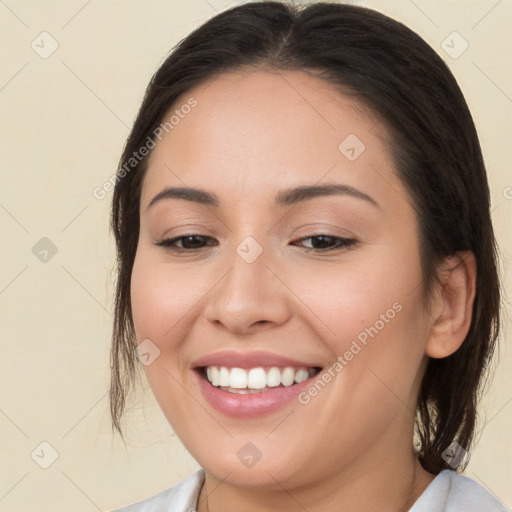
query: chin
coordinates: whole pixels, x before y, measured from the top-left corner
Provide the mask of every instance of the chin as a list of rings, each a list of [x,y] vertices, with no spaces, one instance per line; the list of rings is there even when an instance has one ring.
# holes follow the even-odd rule
[[[282,486],[295,486],[314,478],[313,475],[306,475],[304,468],[300,463],[299,454],[276,453],[276,449],[267,451],[272,454],[266,458],[262,453],[259,459],[257,452],[249,444],[239,443],[243,448],[233,455],[221,455],[212,457],[212,452],[206,454],[194,453],[194,457],[205,471],[216,479],[226,484],[238,487],[272,491],[282,490]],[[251,461],[251,450],[254,450]]]

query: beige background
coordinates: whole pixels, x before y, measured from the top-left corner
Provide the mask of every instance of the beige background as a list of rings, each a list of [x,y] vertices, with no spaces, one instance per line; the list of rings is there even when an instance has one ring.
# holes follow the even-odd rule
[[[149,391],[128,417],[127,448],[110,431],[108,403],[109,351],[113,285],[111,273],[114,264],[113,241],[108,232],[109,193],[103,201],[94,198],[91,191],[115,172],[120,153],[150,77],[174,44],[217,11],[238,3],[221,0],[32,2],[9,0],[0,3],[0,29],[2,64],[0,71],[0,120],[1,160],[0,219],[2,247],[0,274],[0,318],[1,340],[0,375],[0,509],[6,512],[105,511],[148,496],[177,482],[198,467],[176,439]],[[460,83],[475,118],[489,172],[493,201],[493,215],[502,252],[505,289],[510,289],[511,277],[506,267],[512,253],[512,231],[508,220],[512,217],[512,82],[510,22],[512,7],[510,0],[446,1],[374,0],[363,2],[402,21],[422,35],[446,60]],[[506,317],[498,367],[482,411],[481,426],[486,425],[466,473],[489,488],[510,508],[512,504],[512,444],[510,440],[512,413],[512,358],[510,352],[510,321]],[[456,60],[445,53],[440,44],[455,30],[469,43],[469,48]],[[49,238],[59,251],[42,262],[31,250],[42,237]],[[44,59],[31,46],[32,40],[40,53],[51,50],[52,39],[59,43],[56,52]],[[51,448],[39,443],[48,442],[59,456],[46,470],[39,465],[51,462]],[[51,36],[38,36],[46,30]]]

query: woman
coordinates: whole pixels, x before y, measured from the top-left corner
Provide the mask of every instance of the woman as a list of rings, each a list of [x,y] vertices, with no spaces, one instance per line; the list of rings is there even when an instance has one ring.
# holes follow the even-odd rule
[[[174,488],[122,509],[126,512],[157,510],[210,512],[291,510],[326,511],[504,511],[499,501],[477,483],[454,472],[466,464],[475,429],[476,406],[482,380],[499,332],[499,286],[487,180],[475,127],[461,91],[445,64],[421,38],[398,22],[372,10],[354,6],[319,3],[302,8],[275,2],[254,2],[228,10],[204,24],[178,45],[153,77],[124,150],[113,199],[112,224],[117,243],[119,267],[112,359],[111,406],[114,426],[121,432],[120,419],[139,362],[169,423],[202,469]]]

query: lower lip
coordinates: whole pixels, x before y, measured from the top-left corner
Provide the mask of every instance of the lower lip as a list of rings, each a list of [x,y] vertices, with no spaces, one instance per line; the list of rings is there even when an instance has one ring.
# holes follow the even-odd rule
[[[198,371],[194,371],[198,380],[201,391],[208,402],[218,411],[227,416],[242,418],[251,418],[273,413],[292,401],[297,398],[299,394],[310,386],[311,380],[317,378],[317,374],[300,383],[287,387],[279,386],[263,392],[257,393],[240,394],[223,391],[209,383]]]

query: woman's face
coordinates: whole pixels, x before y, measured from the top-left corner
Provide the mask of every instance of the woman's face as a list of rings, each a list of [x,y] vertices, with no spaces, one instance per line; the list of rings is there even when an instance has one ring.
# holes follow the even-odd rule
[[[184,95],[173,108],[177,117],[152,153],[141,191],[140,234],[131,283],[133,318],[147,378],[166,417],[189,451],[209,474],[234,485],[286,488],[341,474],[349,467],[353,475],[386,461],[412,454],[412,430],[417,391],[425,364],[425,348],[431,321],[424,307],[417,226],[411,200],[397,176],[384,139],[384,128],[353,101],[323,82],[302,72],[253,72],[224,74]],[[171,192],[173,188],[196,189],[197,194]],[[171,239],[178,251],[156,244]],[[192,108],[180,108],[192,98],[198,103]],[[293,192],[300,187],[319,188]]]

